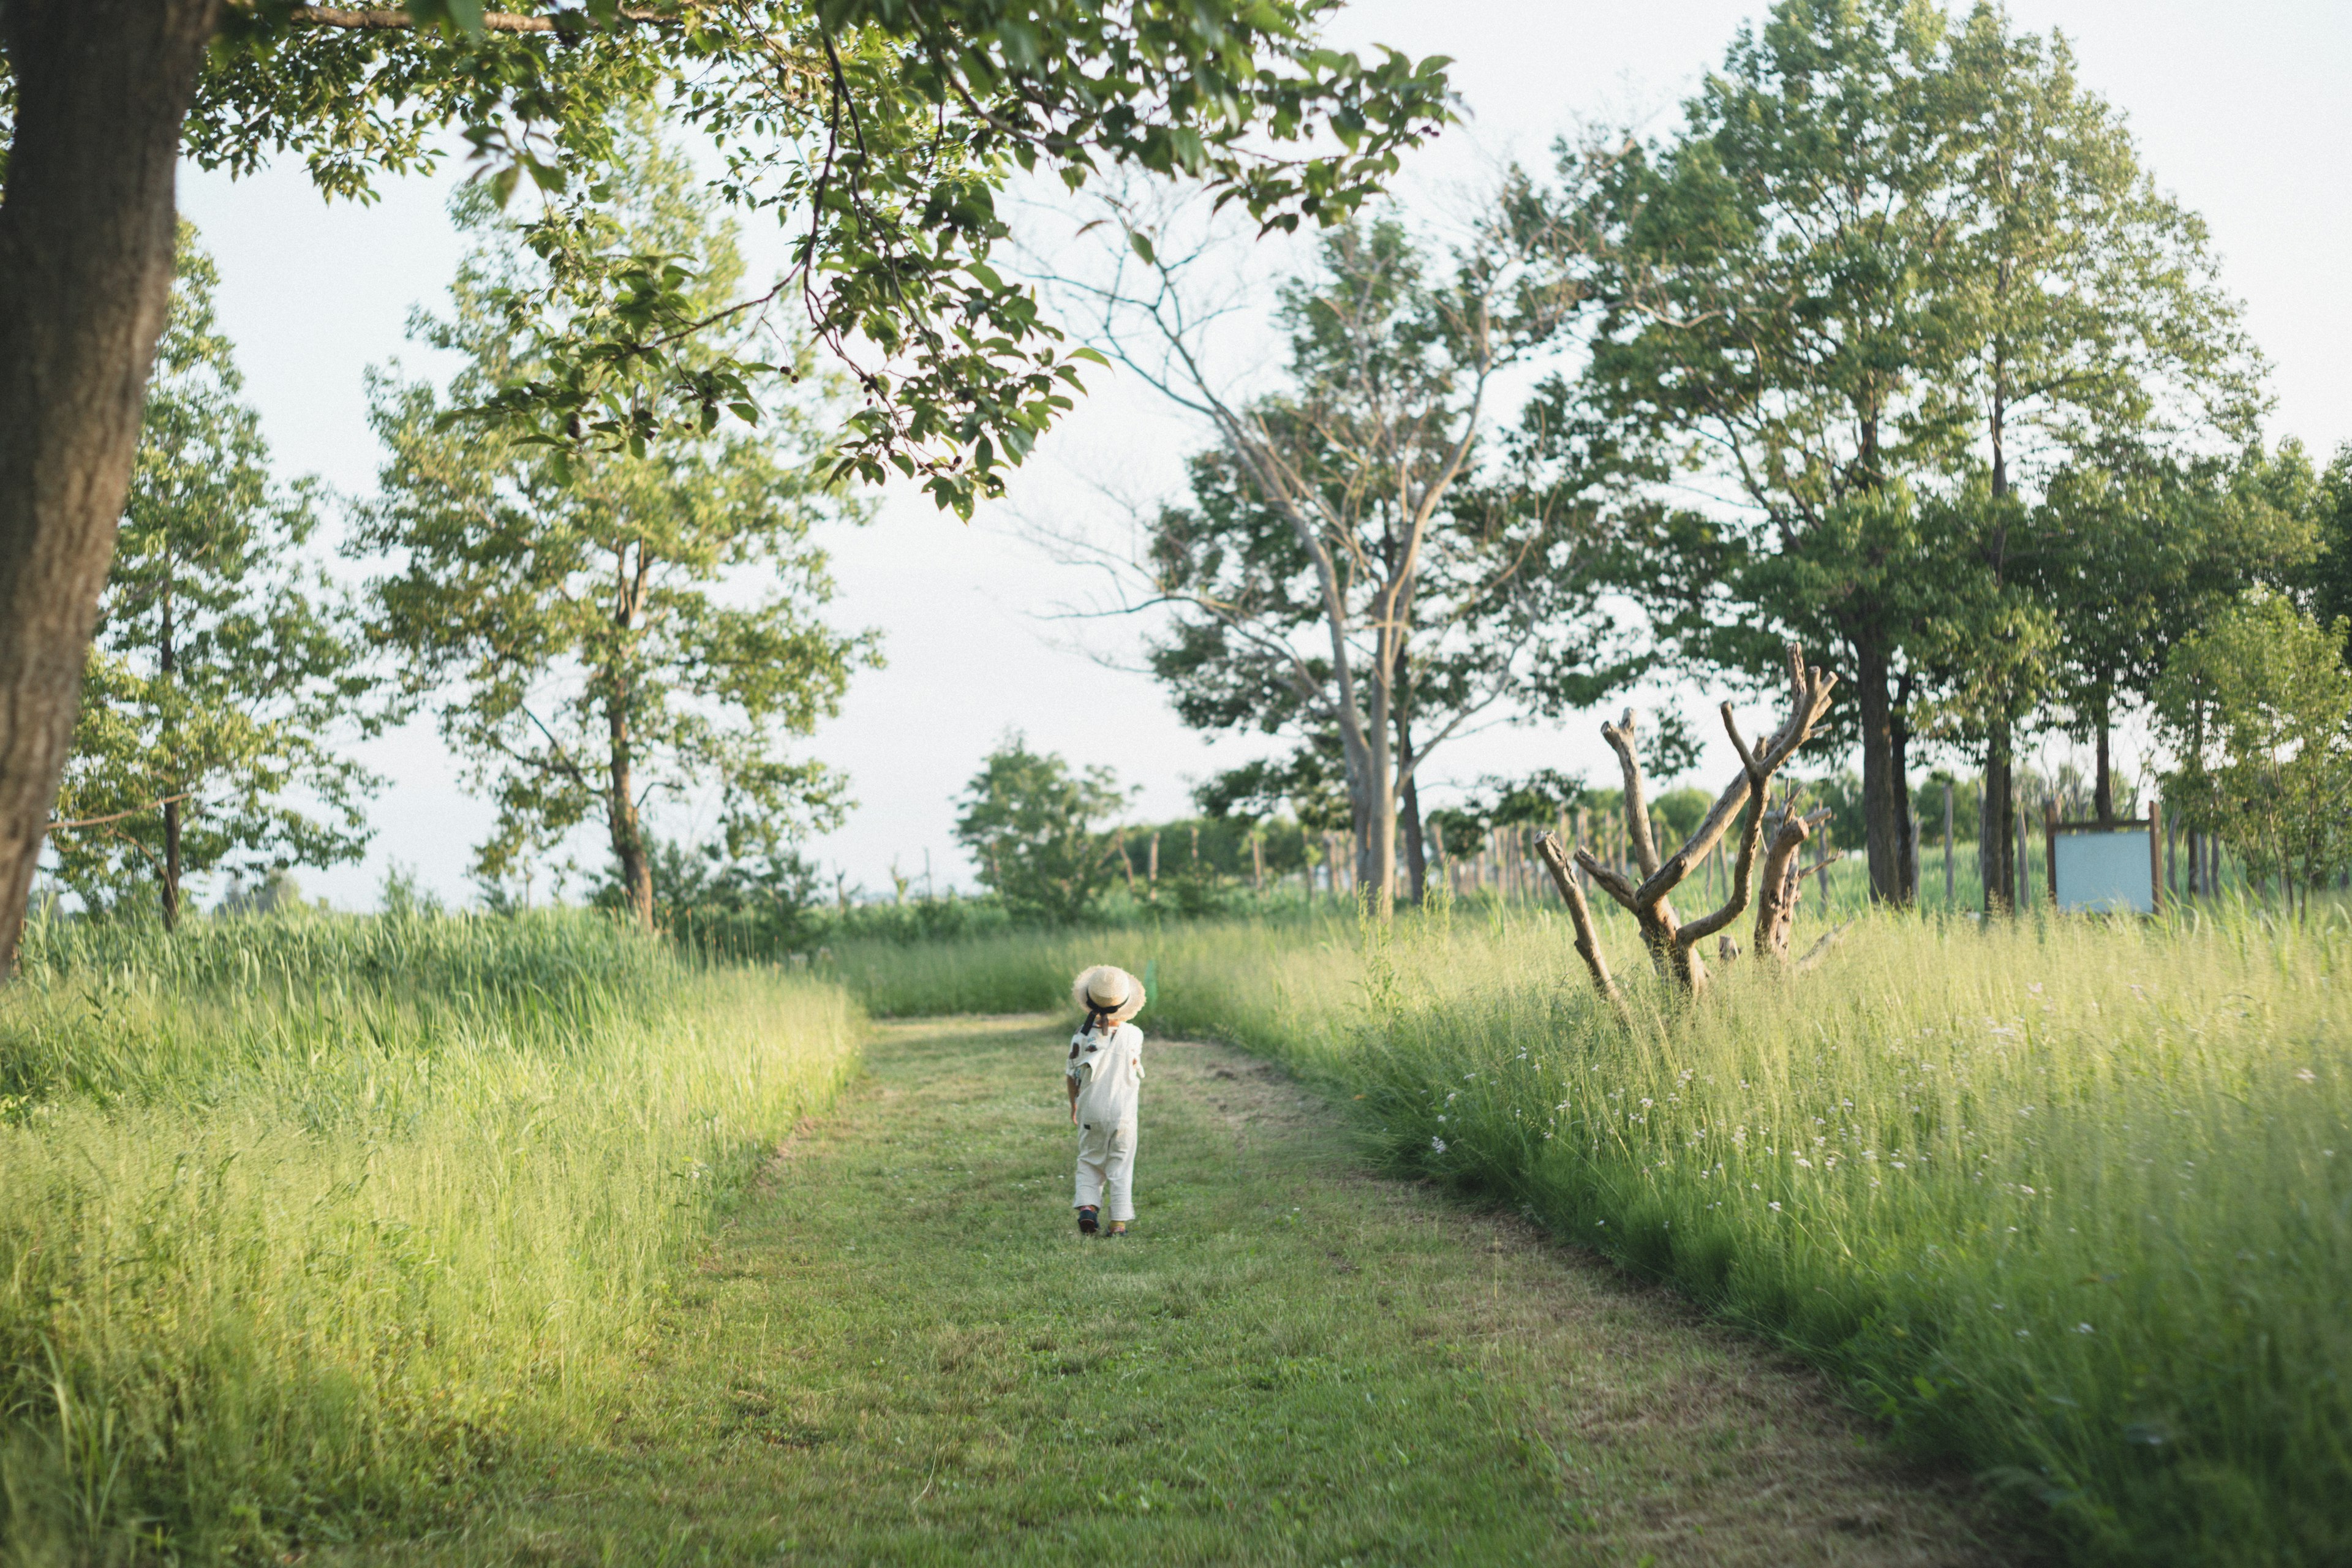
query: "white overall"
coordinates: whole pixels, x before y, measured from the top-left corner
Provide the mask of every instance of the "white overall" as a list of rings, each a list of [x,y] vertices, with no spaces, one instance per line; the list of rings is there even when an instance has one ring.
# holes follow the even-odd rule
[[[1080,1128],[1074,1207],[1108,1207],[1104,1218],[1120,1224],[1133,1220],[1132,1186],[1140,1084],[1145,1076],[1140,1060],[1141,1032],[1132,1024],[1122,1024],[1108,1036],[1085,1032],[1073,1037],[1066,1076],[1078,1086],[1075,1110]]]

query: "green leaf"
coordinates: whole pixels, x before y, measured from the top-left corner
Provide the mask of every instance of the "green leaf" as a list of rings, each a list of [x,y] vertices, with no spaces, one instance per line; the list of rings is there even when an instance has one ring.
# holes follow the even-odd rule
[[[1129,230],[1128,237],[1131,247],[1137,256],[1148,265],[1156,265],[1155,250],[1150,239],[1140,231]]]

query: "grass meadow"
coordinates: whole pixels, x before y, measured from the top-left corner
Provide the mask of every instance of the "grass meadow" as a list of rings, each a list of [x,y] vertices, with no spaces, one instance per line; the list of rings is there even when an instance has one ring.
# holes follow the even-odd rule
[[[387,1530],[427,1531],[455,1516],[496,1476],[612,1418],[610,1405],[684,1256],[782,1132],[828,1100],[857,1065],[863,1021],[840,988],[751,970],[704,970],[595,916],[310,918],[194,922],[177,934],[60,922],[30,930],[20,978],[0,994],[0,1552],[6,1563],[251,1560]]]
[[[877,1015],[1054,1007],[1082,963],[1119,961],[1155,982],[1147,1028],[1238,1043],[1336,1090],[1389,1168],[1491,1196],[1793,1347],[1831,1371],[1906,1444],[1984,1474],[2090,1563],[2319,1563],[2352,1560],[2352,1068],[2345,1031],[2352,924],[2332,910],[2303,926],[2238,904],[2150,921],[2033,915],[2015,921],[1866,915],[1807,973],[1730,967],[1704,1004],[1682,1006],[1651,987],[1628,921],[1603,925],[1637,1019],[1624,1029],[1593,1002],[1559,918],[1544,911],[1441,910],[1383,934],[1339,919],[838,949],[839,973]]]

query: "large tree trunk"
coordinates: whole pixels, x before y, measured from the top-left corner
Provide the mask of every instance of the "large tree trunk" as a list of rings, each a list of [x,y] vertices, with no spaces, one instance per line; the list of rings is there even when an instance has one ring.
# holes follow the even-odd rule
[[[1857,695],[1863,752],[1863,797],[1868,875],[1873,900],[1900,904],[1904,900],[1895,799],[1900,784],[1894,773],[1892,716],[1887,687],[1890,670],[1886,649],[1874,635],[1857,635],[1853,644],[1856,655]]]
[[[1994,723],[1988,743],[1979,834],[1979,857],[1984,910],[1988,915],[2013,911],[2016,906],[2016,866],[2014,855],[2015,812],[2011,725],[2004,719]]]
[[[0,973],[8,973],[68,746],[90,631],[136,450],[145,384],[168,304],[175,226],[173,182],[183,123],[219,0],[7,0],[0,5],[0,37],[16,85],[15,130],[0,205]]]

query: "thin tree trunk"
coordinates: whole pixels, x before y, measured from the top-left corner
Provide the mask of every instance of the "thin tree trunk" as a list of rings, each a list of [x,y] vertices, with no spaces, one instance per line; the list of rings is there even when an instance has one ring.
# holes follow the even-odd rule
[[[653,890],[649,858],[644,840],[641,820],[634,792],[631,737],[625,707],[617,693],[608,700],[607,712],[610,742],[608,819],[612,848],[621,874],[621,880],[629,910],[641,929],[650,933],[655,930]]]
[[[1418,804],[1417,773],[1411,732],[1409,705],[1400,701],[1397,715],[1398,764],[1407,776],[1402,793],[1402,854],[1408,882],[1407,896],[1416,909],[1424,903],[1427,863],[1423,821]]]
[[[1373,711],[1367,736],[1370,748],[1370,779],[1372,784],[1369,826],[1369,852],[1359,876],[1359,893],[1369,889],[1372,899],[1371,913],[1383,922],[1391,916],[1396,887],[1398,840],[1397,762],[1390,711],[1393,704],[1389,682],[1375,682]]]
[[[143,392],[168,305],[175,231],[174,179],[183,121],[217,15],[218,0],[11,0],[0,5],[0,37],[15,87],[14,132],[0,203],[0,975],[12,972],[23,914],[67,756],[90,632],[136,451]]]
[[[1995,722],[1988,744],[1979,835],[1979,854],[1984,910],[1987,914],[2007,913],[2017,908],[2016,866],[2011,848],[2015,829],[2015,809],[2011,725],[2005,720]]]
[[[1895,778],[1891,710],[1887,688],[1889,667],[1886,651],[1874,636],[1856,636],[1853,640],[1857,667],[1857,698],[1862,732],[1863,789],[1866,859],[1871,894],[1874,900],[1900,904],[1904,900],[1896,795],[1900,784]]]
[[[1907,752],[1911,734],[1908,723],[1908,703],[1913,682],[1907,672],[1897,683],[1895,700],[1889,716],[1890,780],[1895,817],[1898,893],[1896,901],[1906,907],[1916,902],[1918,890],[1918,837],[1908,781]]]
[[[178,778],[164,780],[163,829],[164,849],[162,871],[161,906],[165,931],[175,932],[179,920],[182,869],[181,821],[182,802],[176,799]],[[162,599],[158,665],[166,687],[167,711],[177,710],[171,689],[176,671],[175,627],[173,614],[168,547],[165,552],[165,585]]]
[[[2111,712],[2109,703],[2102,698],[2096,718],[2094,811],[2097,822],[2104,826],[2115,820],[2114,797],[2110,759]]]

